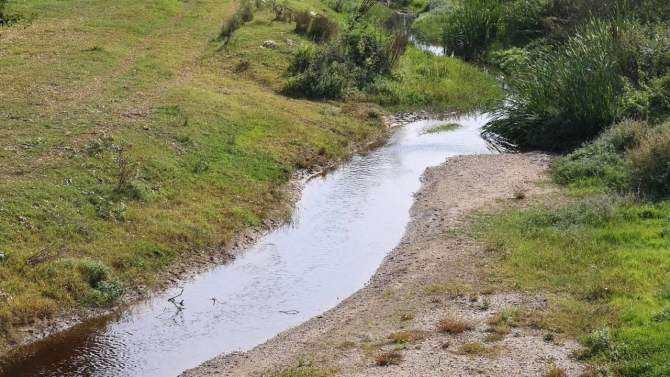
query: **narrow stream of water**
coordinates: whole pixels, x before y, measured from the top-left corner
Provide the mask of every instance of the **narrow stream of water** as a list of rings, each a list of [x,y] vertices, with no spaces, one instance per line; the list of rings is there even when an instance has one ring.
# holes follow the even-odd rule
[[[420,188],[420,176],[427,167],[439,164],[449,156],[490,152],[478,129],[487,119],[482,116],[469,116],[441,121],[419,121],[397,129],[388,144],[363,156],[358,156],[328,175],[310,180],[305,186],[292,223],[269,234],[232,262],[202,275],[185,285],[181,297],[185,309],[179,311],[167,299],[181,291],[174,290],[135,306],[121,314],[92,320],[39,342],[25,349],[27,357],[0,366],[0,376],[174,376],[221,353],[252,348],[277,334],[333,307],[346,297],[364,286],[386,256],[400,241],[408,221],[414,193]],[[462,128],[444,133],[423,133],[428,127],[445,122],[458,122]]]

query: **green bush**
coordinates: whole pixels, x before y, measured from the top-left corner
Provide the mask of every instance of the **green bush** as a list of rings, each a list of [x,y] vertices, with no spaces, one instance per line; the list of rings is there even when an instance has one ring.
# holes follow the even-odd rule
[[[570,154],[556,159],[550,165],[552,176],[557,183],[566,185],[570,184],[583,185],[599,184],[604,183],[607,185],[622,188],[625,181],[624,162],[623,157],[612,145],[600,139],[590,143]]]
[[[78,260],[77,267],[82,276],[88,283],[91,288],[97,288],[100,283],[108,279],[110,272],[109,268],[103,263],[99,261],[85,259],[83,260]]]
[[[492,120],[485,125],[484,134],[494,139],[498,136],[513,144],[555,150],[572,149],[585,141],[593,139],[602,130],[613,123],[617,115],[617,104],[623,89],[611,25],[594,21],[563,45],[555,49],[537,53],[536,57],[528,60],[509,82],[510,94],[508,104],[495,112]]]
[[[638,147],[627,152],[626,157],[626,165],[629,171],[628,182],[632,190],[653,198],[665,198],[670,197],[670,123],[651,129],[641,141]]]
[[[613,188],[622,189],[626,187],[627,171],[624,161],[624,152],[637,148],[648,132],[648,125],[644,122],[625,120],[611,127],[605,131],[594,141],[586,144],[569,155],[555,159],[551,164],[551,172],[555,181],[561,184],[574,184],[578,185],[603,184]]]
[[[485,52],[491,42],[495,39],[501,8],[500,3],[496,0],[471,0],[467,1],[463,1],[449,16],[443,27],[442,34],[442,44],[447,54],[453,54],[462,58],[467,61],[471,61],[480,56]]]

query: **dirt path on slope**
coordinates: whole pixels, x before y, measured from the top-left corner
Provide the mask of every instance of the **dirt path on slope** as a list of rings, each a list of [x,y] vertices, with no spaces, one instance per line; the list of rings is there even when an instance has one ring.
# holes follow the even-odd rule
[[[483,207],[496,200],[511,200],[518,192],[524,192],[528,200],[553,188],[533,183],[545,178],[547,155],[531,153],[520,155],[476,155],[451,158],[440,166],[428,169],[423,176],[423,186],[411,210],[412,219],[401,242],[386,258],[368,285],[329,311],[279,335],[249,351],[222,355],[186,373],[182,376],[225,376],[274,375],[291,367],[304,373],[285,375],[317,376],[318,371],[348,376],[543,376],[551,366],[564,369],[568,376],[578,376],[586,366],[569,357],[578,344],[572,341],[551,342],[542,331],[526,326],[529,314],[545,311],[545,299],[514,292],[493,292],[482,279],[480,261],[486,250],[457,230],[464,225],[466,213]],[[473,328],[455,335],[436,330],[436,324],[443,318],[468,321]],[[400,365],[378,366],[375,360],[394,349],[404,358]],[[388,339],[393,332],[408,342],[400,344]]]

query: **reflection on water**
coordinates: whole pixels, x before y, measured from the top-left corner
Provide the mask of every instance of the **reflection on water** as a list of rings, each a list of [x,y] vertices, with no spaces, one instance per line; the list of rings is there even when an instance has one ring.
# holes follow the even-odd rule
[[[408,222],[413,193],[421,187],[419,179],[426,167],[439,164],[447,157],[461,154],[490,153],[478,130],[486,118],[472,116],[442,121],[460,123],[463,127],[447,133],[421,134],[422,129],[441,122],[421,121],[400,128],[386,145],[352,161],[329,174],[313,179],[306,184],[292,223],[269,234],[229,264],[202,275],[185,285],[183,293],[176,301],[183,301],[184,310],[180,310],[167,300],[181,290],[173,290],[117,315],[91,320],[25,349],[29,356],[4,366],[3,376],[174,376],[221,353],[248,349],[263,342],[279,333],[335,306],[341,300],[364,286],[384,257],[400,240]]]

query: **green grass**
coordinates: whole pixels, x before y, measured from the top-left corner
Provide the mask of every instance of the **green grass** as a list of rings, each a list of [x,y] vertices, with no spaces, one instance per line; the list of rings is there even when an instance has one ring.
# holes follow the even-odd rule
[[[383,106],[388,106],[398,111],[422,108],[429,108],[439,111],[449,110],[456,111],[465,111],[477,108],[489,108],[502,102],[504,95],[503,91],[497,84],[494,76],[484,74],[477,68],[454,58],[434,56],[415,48],[411,47],[400,60],[395,79],[377,89],[377,94],[370,95],[369,98]]]
[[[544,327],[586,340],[599,336],[598,329],[611,328],[611,337],[605,346],[594,346],[591,340],[591,361],[602,367],[609,366],[615,376],[660,376],[669,374],[667,361],[670,357],[670,322],[666,313],[670,307],[670,203],[640,204],[605,194],[586,194],[582,192],[575,197],[567,197],[566,202],[532,206],[526,209],[510,210],[482,216],[475,227],[475,233],[495,254],[486,264],[491,268],[489,278],[505,287],[544,294],[548,299],[550,310],[546,317]]]
[[[20,339],[15,328],[74,308],[110,305],[126,288],[158,284],[157,273],[182,260],[217,255],[237,232],[249,226],[262,226],[268,217],[286,217],[288,213],[285,185],[297,169],[319,166],[342,158],[386,133],[378,107],[369,104],[307,101],[278,95],[292,53],[299,43],[310,43],[294,32],[294,24],[270,21],[275,17],[270,8],[257,10],[253,20],[242,26],[225,46],[215,40],[223,21],[236,12],[236,3],[182,2],[163,0],[102,2],[97,0],[9,2],[10,11],[35,17],[28,27],[2,28],[3,49],[0,64],[0,115],[4,121],[0,131],[0,252],[7,257],[0,261],[0,353]],[[481,102],[477,93],[454,97],[454,109]],[[288,2],[297,9],[321,10],[326,7],[317,0]],[[457,82],[466,86],[472,81],[483,80],[474,72]],[[277,48],[260,49],[260,45],[269,38],[277,41]],[[90,280],[91,266],[99,267],[99,279]],[[346,16],[329,12],[340,23]],[[298,42],[291,48],[284,37]],[[128,180],[119,184],[121,171]]]

